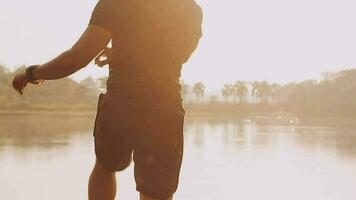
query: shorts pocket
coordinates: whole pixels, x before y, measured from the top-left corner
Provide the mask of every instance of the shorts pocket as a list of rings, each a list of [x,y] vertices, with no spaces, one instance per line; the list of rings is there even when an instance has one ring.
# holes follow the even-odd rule
[[[98,100],[96,112],[96,115],[94,123],[94,127],[93,136],[95,136],[98,126],[98,122],[100,117],[101,112],[103,103],[103,100],[105,95],[104,93],[100,93]]]

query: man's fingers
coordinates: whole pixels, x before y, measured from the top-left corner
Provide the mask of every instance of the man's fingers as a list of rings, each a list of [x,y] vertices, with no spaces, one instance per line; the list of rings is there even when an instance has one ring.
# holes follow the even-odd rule
[[[24,89],[22,88],[15,88],[16,91],[21,95],[23,95],[24,91]]]
[[[104,57],[103,54],[99,54],[95,59],[95,64],[97,64],[101,62],[103,60],[100,60]],[[105,55],[105,57],[106,57],[106,56]]]
[[[110,63],[110,59],[106,58],[108,59],[103,60],[97,59],[99,60],[95,60],[95,64],[101,67],[105,65]]]
[[[107,64],[110,64],[112,53],[112,49],[107,47],[107,48],[104,49],[95,59],[95,64],[99,66],[100,67],[101,67]]]
[[[21,86],[20,84],[17,88],[17,90],[22,96],[24,92],[24,85],[22,84]]]

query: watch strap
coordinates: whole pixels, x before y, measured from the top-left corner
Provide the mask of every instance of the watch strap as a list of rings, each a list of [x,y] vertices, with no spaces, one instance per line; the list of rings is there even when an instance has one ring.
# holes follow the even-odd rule
[[[34,82],[38,80],[38,79],[35,78],[33,74],[33,70],[39,66],[37,65],[33,65],[26,68],[26,75],[29,82]]]

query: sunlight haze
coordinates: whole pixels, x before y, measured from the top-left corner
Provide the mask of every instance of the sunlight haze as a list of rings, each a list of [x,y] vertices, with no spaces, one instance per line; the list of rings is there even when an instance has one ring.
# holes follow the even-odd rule
[[[319,78],[322,72],[348,69],[356,66],[356,30],[355,26],[356,14],[354,10],[356,2],[343,0],[336,1],[314,0],[300,0],[296,1],[276,0],[267,1],[259,0],[199,0],[204,12],[204,35],[198,48],[187,64],[183,67],[182,78],[190,84],[200,81],[204,82],[208,87],[217,88],[226,82],[261,80],[283,83],[314,78]],[[12,69],[23,64],[29,65],[47,62],[63,51],[71,47],[87,26],[92,11],[97,1],[91,0],[66,0],[56,1],[34,0],[12,0],[3,2],[0,8],[0,63]],[[107,74],[107,68],[103,69],[95,67],[92,63],[86,68],[72,76],[78,81],[89,75],[97,77]]]

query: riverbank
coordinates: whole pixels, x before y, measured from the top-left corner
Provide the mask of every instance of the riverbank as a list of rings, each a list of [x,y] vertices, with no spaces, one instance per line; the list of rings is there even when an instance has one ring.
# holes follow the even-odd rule
[[[190,103],[188,102],[183,105],[186,111],[186,119],[208,119],[217,120],[246,119],[251,118],[261,120],[270,120],[278,122],[283,122],[283,124],[301,124],[305,125],[312,124],[333,124],[342,125],[344,124],[349,125],[356,124],[356,116],[352,115],[342,115],[330,112],[326,113],[320,113],[294,112],[288,111],[287,106],[280,104],[246,104],[224,103],[205,102],[197,103]],[[0,107],[0,117],[23,116],[27,116],[34,117],[32,116],[66,117],[87,117],[94,118],[97,110],[96,106],[90,105],[67,105],[65,106],[61,105],[39,106],[17,106],[16,107],[4,106]]]
[[[219,123],[227,123],[225,122],[240,123],[243,121],[256,121],[262,124],[271,124],[275,125],[307,127],[310,126],[341,127],[356,127],[356,117],[325,116],[299,116],[292,113],[284,112],[258,113],[259,112],[249,113],[225,113],[217,112],[219,113],[205,112],[195,112],[187,111],[186,114],[185,119],[187,123],[198,123],[202,122]],[[0,119],[8,119],[13,120],[26,119],[67,119],[72,120],[77,119],[94,120],[96,113],[96,109],[91,109],[83,110],[79,109],[53,110],[43,110],[0,110]]]

